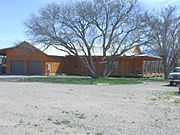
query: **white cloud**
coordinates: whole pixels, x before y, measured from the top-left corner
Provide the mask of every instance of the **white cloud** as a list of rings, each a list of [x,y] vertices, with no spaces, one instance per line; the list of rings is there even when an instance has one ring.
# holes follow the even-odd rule
[[[165,4],[165,6],[171,5],[175,5],[179,7],[180,5],[180,1],[178,0],[167,0]]]
[[[29,41],[28,42],[35,45],[35,47],[42,51],[48,55],[57,56],[64,56],[68,54],[66,53],[61,51],[51,46],[49,47],[45,50],[44,51],[45,47],[41,44],[34,44],[33,42]]]
[[[174,6],[174,5],[177,6],[177,10],[180,6],[180,0],[139,0],[144,6],[147,10],[152,11],[150,10],[155,10],[155,11],[160,9],[161,8],[165,7],[169,5]]]
[[[158,5],[163,3],[168,0],[140,0],[141,2],[148,5],[149,4],[156,6],[154,5],[158,4]]]
[[[64,56],[68,54],[66,53],[61,51],[56,49],[57,48],[51,47],[50,47],[44,51],[46,54],[56,56]]]

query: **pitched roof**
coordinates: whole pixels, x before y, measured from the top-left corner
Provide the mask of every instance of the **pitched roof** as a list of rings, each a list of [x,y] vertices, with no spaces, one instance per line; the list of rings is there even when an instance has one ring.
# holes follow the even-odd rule
[[[15,46],[6,48],[0,49],[0,55],[1,55],[5,56],[7,52],[7,50],[8,50],[20,47],[25,46],[25,45],[28,46],[29,51],[30,50],[37,51],[44,54],[44,55],[48,55],[47,54],[37,48],[30,43],[26,41],[24,41],[19,44]]]

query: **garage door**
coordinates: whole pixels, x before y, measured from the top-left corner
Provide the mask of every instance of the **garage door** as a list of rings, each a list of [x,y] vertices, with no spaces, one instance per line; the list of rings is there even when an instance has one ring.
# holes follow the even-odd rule
[[[27,61],[27,74],[30,75],[40,75],[41,73],[41,61]]]
[[[15,61],[11,61],[11,74],[19,75],[23,75],[24,73],[24,61],[18,60],[13,60]]]

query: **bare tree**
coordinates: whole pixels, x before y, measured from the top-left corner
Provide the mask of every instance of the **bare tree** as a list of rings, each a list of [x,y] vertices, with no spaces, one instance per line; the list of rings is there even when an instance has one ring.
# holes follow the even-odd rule
[[[147,20],[147,24],[150,30],[150,32],[148,32],[148,36],[152,38],[153,36],[153,39],[148,46],[148,50],[149,50],[153,53],[161,57],[162,57],[163,61],[164,70],[165,78],[166,80],[168,77],[168,73],[169,75],[170,70],[172,70],[177,62],[178,58],[180,55],[180,14],[177,13],[175,7],[170,7],[170,6],[164,9],[161,9],[161,11],[155,14],[150,14],[146,15]]]
[[[96,77],[97,73],[95,65],[94,66],[92,55],[102,55],[102,62],[104,70],[100,76],[109,76],[113,70],[112,66],[114,62],[116,56],[122,55],[125,52],[132,48],[145,42],[146,37],[142,28],[144,27],[144,21],[142,20],[141,13],[137,0],[95,0],[93,1],[82,1],[69,4],[62,4],[53,3],[48,5],[40,10],[38,15],[33,15],[24,23],[27,28],[27,33],[31,36],[31,40],[36,42],[41,43],[47,48],[50,46],[56,47],[55,48],[72,55],[78,56],[82,61],[84,65],[88,68],[91,73],[92,77]]]

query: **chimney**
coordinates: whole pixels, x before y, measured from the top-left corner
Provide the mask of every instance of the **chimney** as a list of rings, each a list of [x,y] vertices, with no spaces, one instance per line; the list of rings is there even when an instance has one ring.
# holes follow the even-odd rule
[[[135,47],[135,50],[134,48],[133,53],[137,54],[135,55],[140,55],[141,53],[141,51],[140,47],[136,46],[138,47]]]

